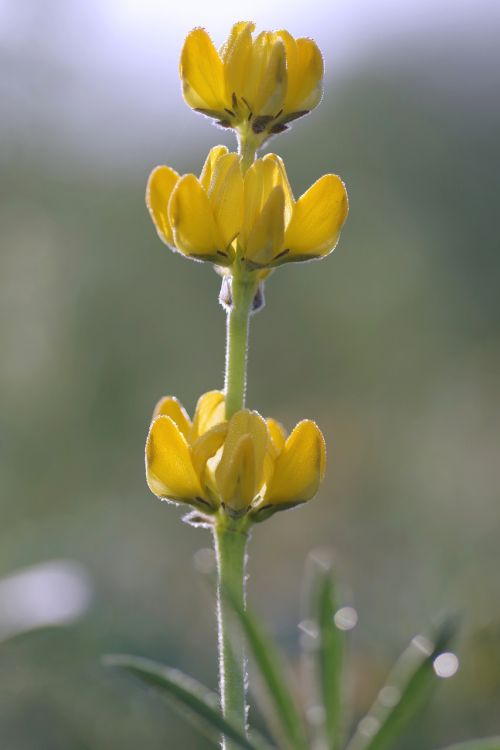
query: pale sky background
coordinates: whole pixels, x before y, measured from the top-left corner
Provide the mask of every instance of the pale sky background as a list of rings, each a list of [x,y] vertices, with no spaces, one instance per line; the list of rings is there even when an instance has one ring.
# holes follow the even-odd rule
[[[182,102],[177,74],[178,59],[184,37],[193,26],[204,26],[220,46],[234,20],[255,20],[259,29],[285,27],[297,36],[311,36],[317,40],[325,56],[327,75],[339,83],[361,64],[389,56],[404,65],[406,59],[417,65],[431,56],[436,57],[436,80],[447,78],[447,95],[465,85],[491,92],[493,76],[498,84],[500,21],[500,1],[494,0],[308,0],[304,3],[262,0],[211,3],[199,0],[0,0],[0,101],[4,104],[0,125],[0,147],[34,148],[51,161],[54,147],[67,159],[88,160],[88,166],[116,164],[118,154],[124,167],[134,161],[134,150],[137,143],[160,141],[164,132],[169,129],[169,151],[183,147],[186,128],[197,133],[199,124]],[[331,83],[326,95],[333,96]]]

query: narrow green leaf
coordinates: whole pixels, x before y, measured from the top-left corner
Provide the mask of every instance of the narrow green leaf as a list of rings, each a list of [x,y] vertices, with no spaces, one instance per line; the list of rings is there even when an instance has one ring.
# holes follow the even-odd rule
[[[191,719],[196,718],[210,738],[214,739],[214,744],[219,744],[221,734],[235,743],[244,750],[270,750],[269,745],[263,741],[254,737],[250,739],[245,736],[240,729],[224,718],[220,710],[218,696],[192,678],[185,675],[179,671],[148,659],[120,654],[104,656],[103,662],[108,666],[117,667],[134,675],[172,701],[175,706],[187,713]]]
[[[318,628],[318,644],[315,650],[316,666],[316,672],[319,685],[319,691],[324,710],[324,718],[323,729],[326,741],[326,746],[332,750],[339,750],[342,738],[342,679],[343,667],[344,635],[334,622],[334,616],[338,608],[334,583],[329,571],[320,568],[316,574],[313,591],[316,600],[314,604],[314,611]]]
[[[283,666],[281,657],[274,643],[263,631],[255,618],[246,610],[242,608],[237,599],[228,588],[226,593],[227,599],[239,621],[260,673],[267,688],[270,700],[273,704],[277,718],[284,737],[294,750],[307,750],[308,744],[302,719],[288,686],[288,682]]]
[[[493,737],[469,740],[462,743],[455,744],[442,750],[500,750],[500,736],[496,737]]]
[[[397,662],[386,684],[379,693],[375,702],[367,715],[360,723],[346,750],[386,750],[401,734],[410,720],[425,703],[438,679],[433,668],[433,663],[437,656],[445,651],[455,630],[453,623],[449,620],[439,629],[433,642],[422,636],[415,637]]]

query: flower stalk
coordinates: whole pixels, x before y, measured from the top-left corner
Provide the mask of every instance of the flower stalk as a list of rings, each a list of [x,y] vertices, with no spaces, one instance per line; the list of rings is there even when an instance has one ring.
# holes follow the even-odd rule
[[[247,682],[246,659],[243,638],[234,628],[232,607],[227,597],[234,597],[233,605],[239,608],[245,608],[247,523],[244,518],[240,520],[232,518],[223,510],[214,526],[214,541],[217,565],[217,604],[219,679],[221,706],[224,717],[231,718],[240,729],[246,731],[246,686]],[[234,274],[231,283],[231,300],[227,315],[225,386],[226,417],[227,421],[245,406],[247,371],[249,324],[252,307],[258,284],[253,277]],[[222,750],[236,750],[237,746],[231,741],[223,737]],[[255,156],[255,148],[252,153],[246,152],[252,163]]]
[[[240,729],[246,732],[246,659],[242,634],[235,633],[233,607],[245,608],[246,554],[247,534],[244,521],[233,522],[226,516],[221,516],[218,523],[214,527],[214,542],[216,554],[218,576],[217,595],[218,644],[219,650],[219,675],[221,706],[224,717],[230,719]],[[239,746],[224,737],[222,746],[223,750],[236,750]]]
[[[244,407],[246,390],[248,341],[250,317],[254,298],[257,290],[258,282],[253,276],[246,274],[238,274],[235,269],[231,281],[231,302],[227,315],[226,357],[225,382],[226,406],[226,420]],[[254,139],[249,137],[239,137],[239,154],[241,158],[241,169],[243,176],[253,163],[256,157],[257,145]]]
[[[227,314],[226,362],[225,379],[226,409],[226,419],[230,419],[236,412],[244,408],[247,376],[247,354],[250,316],[257,285],[254,279],[234,276],[232,280],[231,289],[232,302]]]

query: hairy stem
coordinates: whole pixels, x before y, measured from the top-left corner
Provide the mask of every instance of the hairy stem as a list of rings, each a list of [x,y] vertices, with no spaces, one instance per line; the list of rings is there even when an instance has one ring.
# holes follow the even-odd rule
[[[219,673],[221,704],[224,717],[231,719],[240,729],[246,731],[246,701],[245,697],[246,679],[246,660],[242,636],[234,628],[234,620],[231,606],[228,601],[228,591],[239,606],[245,606],[245,575],[247,534],[245,530],[235,524],[221,522],[214,529],[214,542],[216,551],[218,576],[217,603],[218,636],[219,646]],[[237,750],[238,745],[223,737],[222,746],[223,750]]]
[[[245,402],[247,367],[247,350],[250,312],[257,287],[255,281],[240,279],[235,275],[232,280],[232,304],[227,317],[226,361],[225,380],[226,410],[226,418],[229,419],[236,412],[244,408]]]
[[[241,633],[235,628],[231,604],[228,600],[228,593],[238,608],[245,608],[245,600],[247,525],[245,518],[239,520],[231,518],[223,508],[214,527],[214,541],[218,571],[217,604],[219,675],[221,706],[224,716],[231,719],[241,730],[246,731],[246,687],[247,679],[244,643]],[[247,375],[247,355],[249,324],[254,297],[258,287],[258,280],[236,265],[232,274],[227,326],[225,373],[225,406],[227,420],[244,407]],[[252,138],[242,137],[239,142],[239,150],[243,175],[255,160],[257,145]],[[234,742],[222,737],[222,750],[238,750]]]

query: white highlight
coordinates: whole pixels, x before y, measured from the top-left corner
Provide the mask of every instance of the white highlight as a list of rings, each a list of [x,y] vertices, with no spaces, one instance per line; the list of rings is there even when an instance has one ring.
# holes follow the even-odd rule
[[[317,638],[319,634],[319,630],[318,625],[316,621],[312,619],[303,619],[298,625],[299,630],[307,636],[313,639]]]
[[[412,645],[425,655],[429,656],[432,652],[434,647],[432,642],[424,636],[420,635],[412,638]]]
[[[334,621],[336,626],[339,630],[346,631],[352,630],[356,626],[358,622],[358,615],[356,610],[352,607],[347,606],[341,608],[335,613],[334,617]]]
[[[433,663],[434,670],[437,676],[441,678],[449,678],[455,675],[459,668],[459,659],[453,652],[445,652],[436,657]]]
[[[54,560],[26,568],[0,580],[0,641],[35,628],[69,624],[77,620],[88,608],[91,598],[91,586],[89,577],[81,565],[69,560]]]

